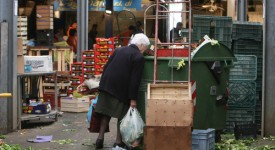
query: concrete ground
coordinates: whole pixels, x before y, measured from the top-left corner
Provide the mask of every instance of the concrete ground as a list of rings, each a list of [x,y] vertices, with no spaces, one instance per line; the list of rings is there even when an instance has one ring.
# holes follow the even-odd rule
[[[8,144],[19,144],[23,148],[33,147],[36,150],[95,150],[94,144],[97,138],[98,133],[89,133],[87,129],[88,125],[86,119],[86,113],[65,113],[61,115],[63,116],[58,117],[58,121],[50,124],[45,124],[32,126],[6,135],[4,141]],[[110,132],[105,134],[104,149],[102,150],[110,150],[112,146],[115,141],[116,135],[116,129],[117,119],[112,118],[110,124]],[[29,139],[34,139],[38,135],[53,135],[53,141],[44,143],[34,143],[26,141]],[[61,144],[62,140],[68,144]]]

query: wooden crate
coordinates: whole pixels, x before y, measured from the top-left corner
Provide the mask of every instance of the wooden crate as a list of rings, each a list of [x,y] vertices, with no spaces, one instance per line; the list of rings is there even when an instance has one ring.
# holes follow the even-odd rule
[[[176,100],[191,100],[191,91],[189,90],[191,86],[191,84],[189,83],[177,83],[173,84],[148,84],[147,93],[147,99],[159,99]]]
[[[89,108],[90,98],[89,96],[86,96],[81,98],[65,97],[61,97],[61,111],[72,112],[88,112]]]
[[[66,70],[66,64],[65,55],[66,51],[69,51],[69,59],[68,61],[69,65],[73,64],[74,53],[71,49],[71,47],[67,47],[65,46],[63,47],[56,47],[51,50],[53,50],[55,55],[57,55],[57,70],[60,71],[68,71],[70,70]]]
[[[186,82],[187,83],[164,84],[148,84],[147,98],[146,113],[146,125],[151,126],[192,126],[193,122],[193,102],[191,96],[190,88],[191,84]]]
[[[162,127],[146,126],[144,129],[144,150],[191,150],[192,148],[192,137],[191,128],[190,126],[176,127]]]
[[[170,100],[152,99],[148,99],[146,110],[146,125],[151,126],[192,126],[193,120],[193,103],[190,99],[189,101],[185,100]]]
[[[29,47],[27,53],[28,56],[41,56],[41,52],[44,51],[45,51],[49,53],[49,56],[53,56],[52,51],[52,49],[50,47],[46,46],[35,46],[33,47]]]

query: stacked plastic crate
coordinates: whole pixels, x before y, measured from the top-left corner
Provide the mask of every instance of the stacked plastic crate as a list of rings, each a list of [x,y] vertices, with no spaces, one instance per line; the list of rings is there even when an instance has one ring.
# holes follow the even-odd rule
[[[17,37],[22,39],[22,51],[23,53],[21,54],[26,54],[27,52],[27,41],[28,43],[27,36],[27,32],[28,20],[27,16],[18,16],[17,21]]]
[[[114,45],[114,38],[96,38],[96,40],[95,55],[94,61],[95,59],[95,74],[97,75],[102,73],[103,72],[103,68],[104,66],[107,62],[109,57],[113,54],[115,46]]]
[[[82,62],[76,62],[72,64],[71,65],[71,70],[70,72],[72,77],[71,77],[70,81],[71,85],[68,90],[68,94],[72,94],[74,90],[76,90],[78,86],[82,83],[83,83],[83,76],[82,72],[83,68]]]
[[[258,126],[258,128],[260,128],[261,122],[261,107],[262,99],[261,101],[262,85],[262,81],[263,61],[263,27],[261,23],[251,22],[239,22],[235,21],[237,22],[233,22],[232,35],[232,49],[234,52],[234,54],[249,55],[255,55],[257,58],[257,67],[256,88],[256,109],[255,120]]]
[[[95,75],[97,75],[102,74],[104,66],[107,62],[109,57],[113,54],[115,45],[114,44],[114,38],[96,38],[96,45],[94,50],[90,50],[84,51],[82,53],[82,61],[71,64],[71,77],[72,75],[71,81],[71,85],[69,88],[69,94],[72,94],[74,90],[76,90],[78,86],[86,80],[91,78]],[[79,90],[83,91],[87,91],[89,87],[85,86],[81,86],[82,89]]]
[[[52,46],[54,42],[53,39],[54,39],[53,24],[53,5],[37,5],[36,8],[36,17],[37,15],[36,22],[36,30],[37,28],[36,35],[37,45],[40,46]]]
[[[82,63],[83,67],[82,72],[84,80],[93,77],[94,74],[95,76],[95,68],[94,59],[95,55],[94,54],[94,50],[90,50],[82,52]]]
[[[232,19],[231,17],[223,16],[213,16],[199,15],[195,15],[194,17],[193,24],[192,41],[194,42],[198,42],[205,36],[203,35],[207,35],[225,45],[230,48],[231,48],[231,44],[232,40],[231,38],[232,32]]]
[[[226,128],[230,131],[232,131],[236,124],[239,125],[246,124],[255,123],[255,117],[256,95],[256,88],[257,66],[257,57],[254,55],[235,55],[236,59],[236,61],[234,61],[234,68],[230,69],[229,84],[229,89],[228,108],[226,120]]]

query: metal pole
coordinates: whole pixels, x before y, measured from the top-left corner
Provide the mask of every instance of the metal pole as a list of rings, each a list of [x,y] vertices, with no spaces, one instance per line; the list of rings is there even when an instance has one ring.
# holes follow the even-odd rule
[[[7,34],[2,36],[4,36],[0,41],[7,44],[1,45],[0,52],[1,57],[0,59],[1,63],[0,80],[0,93],[5,92],[12,93],[12,97],[6,98],[7,100],[6,106],[0,104],[0,109],[2,110],[6,109],[6,114],[2,114],[0,115],[5,116],[6,120],[6,126],[2,127],[0,131],[6,132],[10,132],[17,129],[17,73],[17,18],[18,0],[0,0],[0,22],[4,22],[2,27],[9,25],[3,33]],[[2,117],[0,121],[3,121]]]
[[[274,86],[275,82],[274,73],[275,75],[274,62],[274,57],[275,53],[274,49],[275,45],[274,41],[275,35],[274,36],[275,30],[275,21],[274,14],[275,16],[275,11],[274,9],[275,5],[274,1],[266,0],[264,2],[264,22],[265,20],[264,29],[264,46],[263,57],[264,61],[263,68],[263,90],[262,88],[263,94],[263,98],[262,100],[263,104],[262,109],[263,113],[262,120],[263,118],[262,126],[263,130],[262,131],[264,136],[275,135],[274,125],[275,123],[275,117],[274,119],[275,111],[275,105],[274,101],[275,93],[275,88]]]
[[[155,23],[155,42],[154,47],[155,45],[154,56],[154,73],[153,80],[153,84],[155,84],[157,79],[157,55],[158,39],[158,20],[159,6],[160,8],[159,3],[159,1],[157,0],[156,3],[156,13],[155,18],[156,16]]]
[[[105,17],[104,16],[105,22],[105,38],[108,38],[113,37],[113,14],[114,14],[113,9],[113,0],[107,0],[106,3],[106,10],[111,10],[112,13],[110,14],[108,14],[104,13]]]
[[[188,43],[189,41],[188,54],[188,81],[190,84],[191,80],[191,43],[192,33],[191,35],[192,31],[192,25],[191,16],[192,18],[191,9],[192,11],[191,7],[192,9],[191,4],[191,2],[189,2],[189,9],[188,7],[189,11],[189,19],[188,17],[189,22],[188,20],[189,24],[188,22],[189,28],[188,26],[189,32],[189,39]]]
[[[77,25],[78,23],[77,30],[77,35],[78,39],[77,44],[77,61],[80,62],[81,60],[81,55],[82,51],[87,50],[88,50],[88,0],[77,0]]]
[[[247,21],[247,0],[238,0],[238,5],[237,20],[240,21]]]

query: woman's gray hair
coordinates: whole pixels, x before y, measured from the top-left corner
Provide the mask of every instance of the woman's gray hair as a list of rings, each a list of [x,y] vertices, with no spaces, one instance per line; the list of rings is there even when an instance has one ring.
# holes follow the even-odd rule
[[[135,34],[133,38],[131,39],[130,44],[141,45],[146,45],[146,46],[150,45],[150,43],[149,39],[146,35],[142,33],[137,33],[139,34]]]

